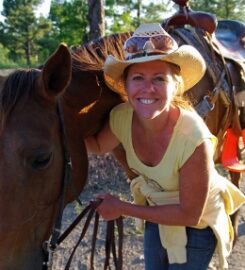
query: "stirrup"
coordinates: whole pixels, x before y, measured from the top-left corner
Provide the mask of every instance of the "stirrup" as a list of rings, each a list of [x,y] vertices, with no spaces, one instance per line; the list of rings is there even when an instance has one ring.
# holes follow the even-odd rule
[[[227,129],[223,145],[223,147],[221,155],[221,161],[223,166],[230,171],[235,172],[244,172],[245,170],[245,164],[241,163],[238,157],[238,150],[239,136],[235,135],[231,128]],[[243,142],[245,142],[245,130],[242,130]]]

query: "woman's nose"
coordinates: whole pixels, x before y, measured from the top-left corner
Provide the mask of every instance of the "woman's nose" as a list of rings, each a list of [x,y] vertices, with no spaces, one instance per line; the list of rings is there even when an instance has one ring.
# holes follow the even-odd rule
[[[151,91],[155,91],[155,87],[153,81],[151,80],[147,80],[146,79],[145,84],[144,86],[145,90],[153,92]]]

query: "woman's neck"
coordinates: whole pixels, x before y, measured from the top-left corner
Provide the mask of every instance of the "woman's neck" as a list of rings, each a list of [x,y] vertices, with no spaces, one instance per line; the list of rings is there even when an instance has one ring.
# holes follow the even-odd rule
[[[179,109],[175,107],[171,107],[167,110],[166,110],[156,117],[152,119],[140,118],[136,113],[135,116],[135,123],[140,126],[140,128],[144,130],[145,135],[153,135],[157,136],[157,134],[162,133],[168,131],[174,126],[179,116]]]

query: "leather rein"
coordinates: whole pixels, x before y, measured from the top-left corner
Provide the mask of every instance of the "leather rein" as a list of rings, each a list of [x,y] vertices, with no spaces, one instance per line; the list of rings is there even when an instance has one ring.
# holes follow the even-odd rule
[[[94,226],[93,230],[90,263],[90,270],[94,270],[94,256],[96,244],[96,240],[99,223],[99,215],[95,210],[102,201],[101,200],[91,201],[62,234],[61,235],[62,218],[63,210],[65,206],[65,202],[68,186],[71,182],[72,163],[67,144],[67,139],[64,121],[64,116],[60,100],[59,98],[57,101],[57,113],[59,118],[63,149],[64,153],[64,173],[62,181],[61,193],[59,199],[59,205],[58,214],[49,240],[43,243],[43,263],[42,270],[51,270],[53,262],[53,255],[56,249],[67,237],[79,223],[83,218],[87,217],[84,224],[81,234],[71,253],[67,263],[64,269],[69,270],[75,252],[85,235],[92,219],[94,218]],[[122,270],[122,266],[123,262],[122,257],[123,233],[123,221],[122,217],[117,218],[119,219],[108,221],[107,224],[105,246],[105,257],[104,270],[110,268],[110,254],[112,253],[113,260],[116,270]],[[115,226],[117,226],[118,234],[118,250],[116,250],[115,233]],[[81,204],[80,199],[76,200]]]

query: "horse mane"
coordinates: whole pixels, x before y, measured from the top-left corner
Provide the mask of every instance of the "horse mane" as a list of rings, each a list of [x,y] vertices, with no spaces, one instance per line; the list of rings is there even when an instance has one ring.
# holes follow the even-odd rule
[[[127,39],[132,35],[128,32],[129,33],[114,34],[101,38],[96,39],[80,46],[76,47],[72,53],[72,66],[73,70],[85,71],[94,72],[103,70],[104,63],[107,56],[111,54],[117,58],[122,59],[124,58],[124,54],[122,49],[125,41]]]
[[[6,79],[3,84],[3,86],[0,92],[0,127],[2,131],[2,129],[9,115],[13,109],[20,99],[23,100],[30,96],[33,91],[36,79],[38,74],[40,74],[40,71],[36,69],[29,69],[25,70],[23,69],[19,69],[9,75]]]

